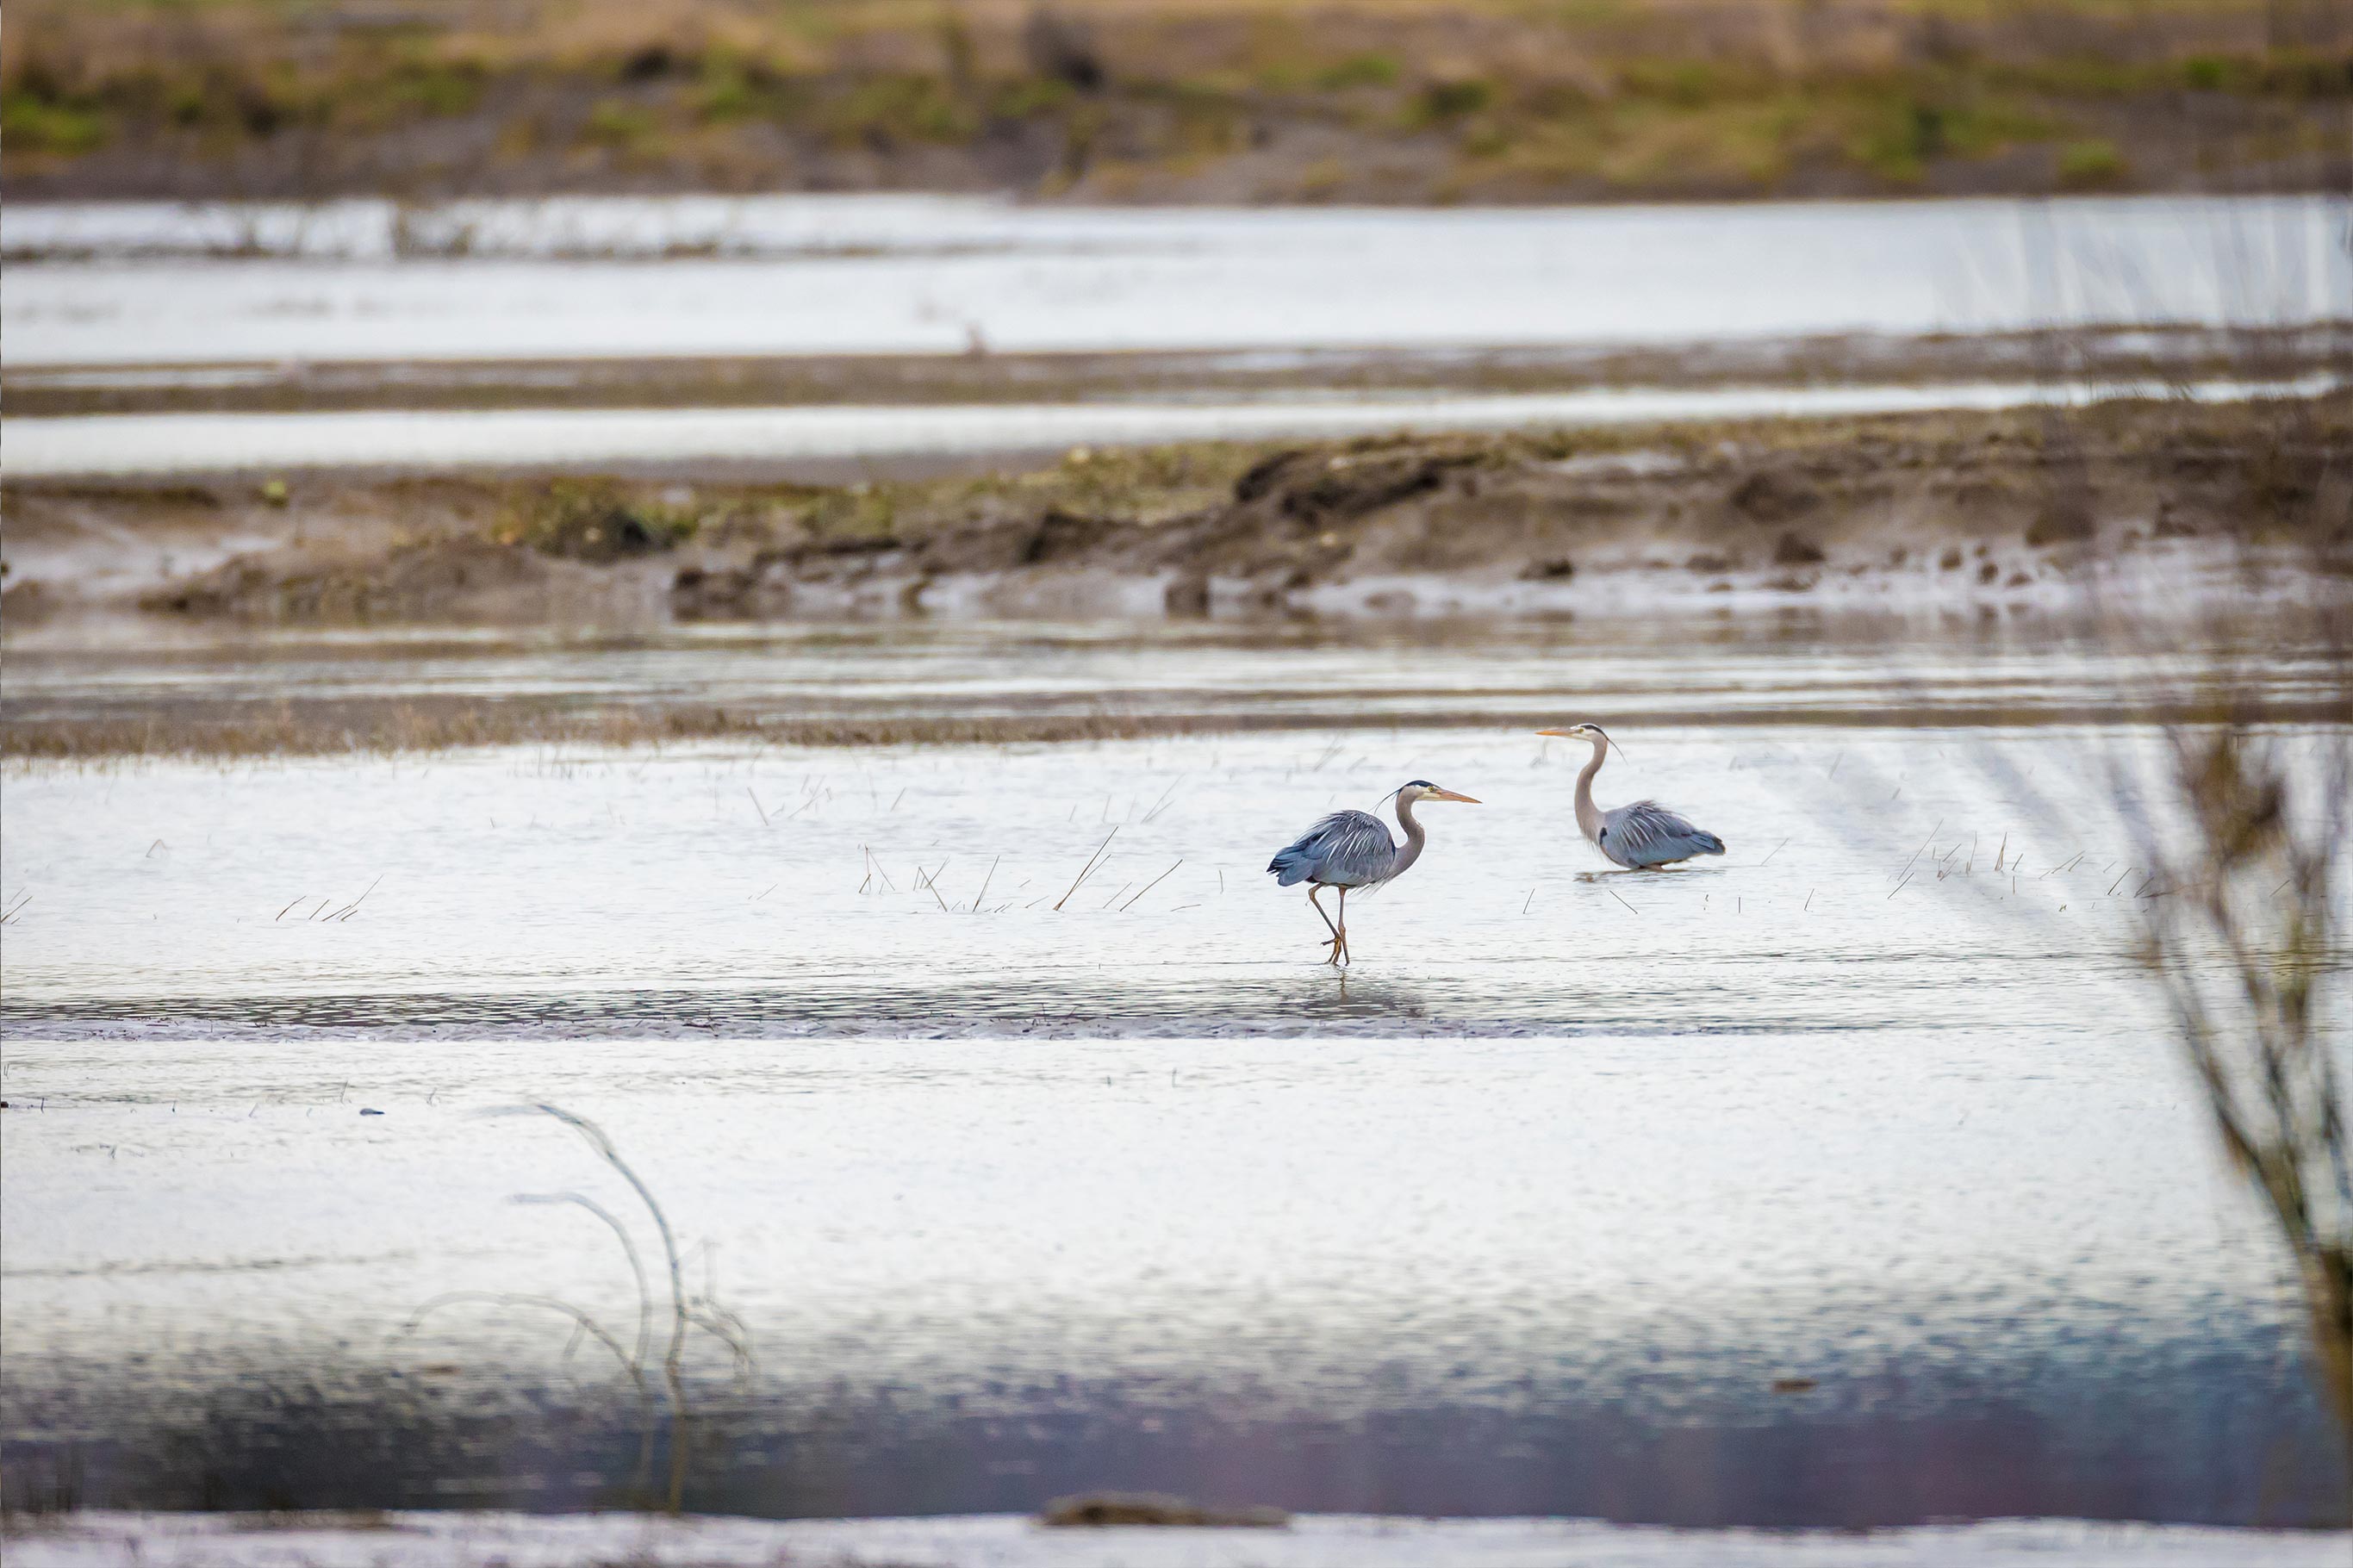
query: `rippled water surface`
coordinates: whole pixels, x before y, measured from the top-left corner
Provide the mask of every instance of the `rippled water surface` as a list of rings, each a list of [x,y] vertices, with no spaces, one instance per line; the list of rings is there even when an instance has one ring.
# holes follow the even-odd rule
[[[588,1502],[617,1494],[636,1464],[636,1408],[593,1344],[565,1363],[565,1320],[523,1303],[454,1302],[406,1334],[410,1311],[449,1290],[557,1296],[634,1330],[628,1262],[592,1214],[512,1196],[576,1191],[637,1220],[630,1192],[556,1123],[480,1111],[550,1100],[609,1131],[692,1248],[688,1276],[749,1326],[754,1368],[699,1345],[696,1506],[794,1514],[1019,1508],[1085,1485],[1142,1485],[1292,1507],[1820,1523],[2042,1512],[2285,1523],[2343,1518],[2346,1498],[2304,1373],[2294,1295],[2248,1203],[2218,1166],[2133,961],[2130,844],[2096,796],[2097,759],[2141,738],[2095,716],[2124,682],[2100,657],[1996,634],[1604,637],[1572,627],[1487,637],[1223,637],[867,630],[546,653],[489,639],[180,653],[11,657],[10,702],[228,701],[278,681],[482,686],[609,702],[696,688],[729,700],[997,708],[1115,700],[1201,716],[1264,702],[1275,729],[1047,746],[494,751],[373,760],[17,768],[6,778],[5,1300],[10,1482],[120,1503]],[[1424,808],[1432,845],[1410,876],[1348,910],[1356,966],[1329,972],[1305,899],[1261,874],[1271,850],[1334,805],[1368,806],[1413,776],[1484,802]],[[1525,731],[1582,716],[1614,723],[1629,752],[1600,775],[1607,802],[1653,792],[1725,837],[1729,854],[1670,875],[1610,875],[1570,824],[1574,752]]]

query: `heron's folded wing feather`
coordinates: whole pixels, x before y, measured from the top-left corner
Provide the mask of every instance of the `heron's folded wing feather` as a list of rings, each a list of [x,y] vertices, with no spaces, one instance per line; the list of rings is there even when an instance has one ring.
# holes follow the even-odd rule
[[[1609,812],[1608,834],[1610,847],[1629,864],[1662,864],[1702,854],[1723,852],[1722,840],[1653,801],[1642,800]]]
[[[1396,860],[1396,847],[1388,828],[1378,818],[1361,811],[1345,810],[1326,816],[1293,844],[1278,853],[1271,868],[1280,871],[1287,886],[1292,880],[1309,879],[1349,886],[1366,885],[1384,879]]]

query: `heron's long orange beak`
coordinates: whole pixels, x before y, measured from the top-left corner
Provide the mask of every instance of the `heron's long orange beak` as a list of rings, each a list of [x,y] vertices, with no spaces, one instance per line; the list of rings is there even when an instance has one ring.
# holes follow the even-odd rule
[[[1545,729],[1534,732],[1539,736],[1557,738],[1586,739],[1570,731],[1556,729]],[[1605,737],[1606,742],[1610,749],[1622,753],[1622,748],[1613,737]]]
[[[1475,798],[1442,788],[1433,788],[1430,795],[1427,798],[1467,804],[1483,804]]]

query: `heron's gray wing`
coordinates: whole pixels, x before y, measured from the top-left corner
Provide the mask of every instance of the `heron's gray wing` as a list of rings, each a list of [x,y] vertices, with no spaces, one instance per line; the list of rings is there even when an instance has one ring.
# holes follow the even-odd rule
[[[1307,879],[1344,887],[1361,887],[1385,879],[1395,863],[1396,847],[1388,828],[1378,818],[1361,811],[1345,810],[1323,817],[1305,835],[1276,854],[1268,868],[1284,887]]]
[[[1606,854],[1624,867],[1636,868],[1665,865],[1703,854],[1722,854],[1725,848],[1722,839],[1653,802],[1645,799],[1607,812],[1600,845]]]

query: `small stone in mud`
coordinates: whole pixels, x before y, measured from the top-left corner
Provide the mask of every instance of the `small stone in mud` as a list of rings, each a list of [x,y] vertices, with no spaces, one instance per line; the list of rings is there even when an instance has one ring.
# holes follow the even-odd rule
[[[1784,1376],[1774,1378],[1770,1386],[1773,1393],[1784,1394],[1800,1394],[1812,1391],[1819,1386],[1818,1379],[1803,1376]]]
[[[2035,548],[2056,543],[2083,542],[2094,538],[2096,531],[2093,519],[2081,505],[2055,504],[2044,509],[2024,530],[2025,543]]]
[[[1773,559],[1776,564],[1791,566],[1819,563],[1825,559],[1823,552],[1815,544],[1794,532],[1785,532],[1776,544]]]
[[[1098,1493],[1061,1499],[1050,1502],[1038,1518],[1043,1526],[1067,1528],[1100,1528],[1120,1526],[1150,1526],[1288,1529],[1290,1516],[1281,1510],[1262,1507],[1240,1510],[1210,1510],[1168,1495],[1143,1493]]]
[[[1963,552],[1957,546],[1946,551],[1940,560],[1939,566],[1942,571],[1950,571],[1957,570],[1962,566],[1965,559]]]
[[[1555,581],[1574,577],[1576,569],[1572,562],[1566,558],[1553,558],[1530,563],[1520,574],[1524,581]]]
[[[1990,584],[1998,581],[2001,570],[1997,563],[1987,561],[1980,567],[1978,574],[1978,580],[1981,584]]]
[[[1767,469],[1752,474],[1731,491],[1728,500],[1734,508],[1757,521],[1768,523],[1787,521],[1812,510],[1819,504],[1820,497],[1801,480]]]

